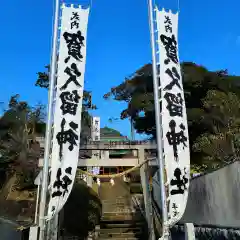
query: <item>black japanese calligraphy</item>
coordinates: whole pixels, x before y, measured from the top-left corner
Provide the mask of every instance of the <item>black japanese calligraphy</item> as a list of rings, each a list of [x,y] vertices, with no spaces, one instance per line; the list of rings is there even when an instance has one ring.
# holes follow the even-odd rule
[[[172,35],[172,37],[169,37],[162,34],[160,37],[160,39],[164,46],[166,51],[167,59],[165,59],[164,63],[167,64],[171,61],[176,64],[178,63],[177,46],[177,42],[175,38],[175,35]]]
[[[172,24],[171,20],[169,16],[165,16],[165,19],[164,24],[167,24],[172,25]]]
[[[172,145],[173,147],[174,157],[177,162],[178,160],[178,145],[182,144],[184,150],[184,147],[187,147],[186,143],[187,139],[186,135],[185,137],[184,134],[185,126],[182,124],[179,125],[180,129],[181,129],[180,132],[176,132],[176,122],[173,120],[172,119],[169,123],[170,130],[171,131],[167,132],[166,136],[168,140],[169,145]]]
[[[57,188],[57,191],[54,191],[52,194],[52,198],[57,197],[63,196],[63,198],[68,191],[68,187],[72,182],[72,180],[65,174],[61,181],[62,171],[60,167],[57,172],[56,180],[53,185],[53,188]],[[70,167],[68,168],[66,168],[65,173],[71,175],[72,168]]]
[[[65,169],[65,172],[70,175],[72,174],[71,170],[72,172],[72,167],[69,167]]]
[[[80,20],[78,12],[74,12],[72,13],[71,22],[72,20],[71,25],[71,29],[73,29],[74,25],[78,30],[79,26],[79,20]]]
[[[72,12],[71,22],[73,20],[80,20],[78,12]]]
[[[166,32],[169,32],[169,30],[172,34],[172,25],[171,27],[172,23],[171,20],[169,16],[165,16],[165,22],[164,20],[165,28]]]
[[[68,52],[69,56],[65,59],[65,63],[67,63],[69,61],[70,57],[72,57],[80,62],[83,57],[81,53],[81,47],[84,46],[83,41],[86,39],[82,36],[81,31],[76,32],[78,33],[71,33],[65,32],[64,31],[63,36],[67,44],[68,50]]]
[[[76,78],[81,76],[81,74],[78,69],[76,64],[74,63],[72,63],[71,66],[71,68],[67,67],[64,72],[68,75],[69,75],[69,77],[65,84],[59,89],[61,90],[65,90],[71,82],[74,82],[75,85],[79,87],[82,87],[77,80],[78,79]]]
[[[172,70],[169,69],[169,68],[164,72],[167,73],[172,79],[172,80],[169,84],[165,86],[164,90],[172,90],[172,88],[176,85],[179,89],[183,89],[182,88],[179,82],[180,80],[180,76],[176,68],[177,67],[172,67]]]
[[[55,213],[56,207],[54,206],[52,206],[51,210],[52,214],[52,218],[54,215],[54,211]]]
[[[75,122],[71,122],[70,121],[69,126],[72,127],[67,130],[64,130],[66,122],[65,118],[64,117],[61,123],[61,132],[58,132],[56,136],[58,143],[60,147],[60,149],[59,156],[61,161],[62,157],[63,144],[69,143],[69,145],[68,149],[71,151],[73,150],[74,146],[78,146],[77,145],[76,139],[77,141],[79,137],[78,136],[74,131],[76,131],[78,127],[78,124],[74,123]]]
[[[77,107],[80,99],[80,95],[79,97],[77,90],[73,90],[72,93],[68,91],[63,92],[60,94],[60,98],[62,102],[61,108],[63,115],[67,114],[68,113],[72,115],[76,115]]]
[[[167,108],[169,112],[169,115],[172,117],[178,116],[182,117],[183,115],[183,100],[180,93],[177,93],[177,95],[174,94],[169,92],[166,92],[164,96],[164,97],[167,102],[168,103]]]
[[[177,203],[173,203],[172,205],[173,213],[173,217],[176,217],[179,213],[178,208],[176,204]]]
[[[53,188],[57,188],[57,191],[53,192],[52,194],[52,198],[56,197],[60,197],[62,195],[61,186],[62,186],[61,175],[62,175],[61,168],[59,168],[57,172],[56,180],[53,185]]]
[[[174,172],[175,179],[172,179],[170,183],[171,186],[175,186],[178,188],[176,189],[171,190],[171,195],[182,194],[184,194],[184,192],[187,188],[186,184],[188,183],[188,179],[185,177],[185,173],[183,176],[181,170],[182,169],[176,168]]]

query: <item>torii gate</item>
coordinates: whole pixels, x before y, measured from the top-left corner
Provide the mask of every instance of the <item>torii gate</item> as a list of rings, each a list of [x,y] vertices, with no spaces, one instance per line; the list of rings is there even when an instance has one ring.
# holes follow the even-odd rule
[[[156,150],[156,145],[155,141],[146,141],[112,142],[99,142],[89,142],[81,146],[80,151],[98,150],[101,151],[100,157],[93,154],[91,158],[79,158],[78,167],[95,167],[97,166],[101,167],[111,167],[118,166],[133,167],[138,165],[145,161],[145,154],[146,150]],[[113,150],[132,150],[132,157],[126,158],[109,158],[109,152]],[[156,158],[154,157],[149,160],[149,166],[158,166]],[[37,140],[40,144],[40,148],[44,148],[44,138],[38,137]],[[39,167],[42,167],[43,163],[43,158],[39,158]]]
[[[143,191],[144,201],[146,216],[149,226],[151,226],[152,218],[151,211],[151,207],[152,207],[149,203],[150,196],[149,181],[150,176],[149,175],[148,166],[155,167],[157,171],[158,166],[157,159],[154,157],[147,159],[146,151],[152,150],[156,150],[156,145],[155,141],[146,141],[112,142],[106,142],[96,141],[94,142],[89,142],[81,146],[80,151],[84,151],[95,150],[101,151],[101,155],[97,156],[92,155],[92,157],[83,159],[79,158],[78,166],[81,167],[121,167],[135,167],[139,166],[140,170],[141,183]],[[109,151],[113,150],[132,150],[132,158],[109,158]],[[40,137],[36,139],[38,140],[41,148],[44,148],[44,138]],[[42,156],[39,160],[39,167],[43,167],[43,159]],[[48,163],[51,164],[51,161]]]

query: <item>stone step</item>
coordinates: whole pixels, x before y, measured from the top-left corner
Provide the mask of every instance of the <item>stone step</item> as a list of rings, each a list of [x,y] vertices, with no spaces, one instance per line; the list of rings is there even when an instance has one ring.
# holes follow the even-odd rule
[[[114,239],[115,240],[137,240],[140,239],[135,237],[133,238],[129,238],[121,237],[117,237],[115,238]],[[102,237],[104,238],[101,237],[97,239],[102,240],[114,240],[112,239],[114,238],[108,238]]]
[[[132,238],[140,236],[141,232],[137,233],[132,232],[118,233],[110,232],[112,233],[100,233],[100,238],[110,238],[108,237],[115,239],[120,237],[127,238]]]
[[[126,208],[117,207],[113,208],[109,207],[105,207],[105,209],[103,206],[102,211],[104,215],[105,213],[108,214],[133,214],[138,212],[139,211],[135,211],[137,210],[133,208],[128,208],[124,207]]]
[[[103,204],[102,202],[102,206],[105,207],[106,205],[106,207],[110,206],[117,207],[115,206],[122,207],[133,207],[134,206],[133,203],[105,203]]]
[[[129,206],[129,207],[133,206],[133,205],[132,201],[128,201],[122,202],[113,201],[103,202],[101,201],[102,206],[112,206],[110,205],[115,206]]]
[[[115,205],[120,206],[132,206],[133,204],[133,203],[129,201],[123,202],[111,201],[109,202],[101,202],[103,206],[107,206],[110,205],[117,206]]]
[[[114,199],[120,202],[123,201],[125,201],[127,199],[131,199],[131,195],[127,194],[123,195],[120,195],[116,196],[113,198],[109,198],[109,196],[108,194],[106,198],[102,198],[103,203],[105,201],[113,200]],[[109,194],[109,191],[108,192]]]
[[[131,220],[129,221],[134,220],[134,221],[138,220],[141,220],[141,216],[140,215],[130,214],[126,214],[122,215],[124,214],[114,215],[106,215],[104,214],[101,219],[101,221],[124,221]]]
[[[104,213],[104,209],[114,209],[112,210],[117,209],[134,209],[134,206],[133,205],[125,204],[102,204],[102,208]]]
[[[103,212],[103,216],[117,216],[121,215],[123,216],[127,215],[136,216],[142,217],[142,215],[140,211],[130,211],[130,209],[118,209],[118,211]],[[125,210],[127,211],[124,211]]]
[[[132,221],[126,220],[122,221],[101,221],[100,225],[100,229],[107,229],[124,228],[135,228],[139,227],[137,228],[142,228],[145,224],[145,222],[141,221],[142,222],[137,222],[130,220]]]
[[[130,203],[133,201],[130,199],[121,200],[113,199],[109,199],[107,200],[101,201],[103,205],[111,203],[109,204],[125,204]]]
[[[121,228],[104,228],[97,230],[96,231],[96,232],[101,233],[119,233],[134,232],[138,232],[136,233],[142,232],[142,228],[140,227],[133,227],[135,228],[131,227],[123,228],[119,227]]]
[[[131,220],[135,219],[131,216],[115,216],[113,217],[102,217],[102,221],[120,221],[118,220],[123,221]]]

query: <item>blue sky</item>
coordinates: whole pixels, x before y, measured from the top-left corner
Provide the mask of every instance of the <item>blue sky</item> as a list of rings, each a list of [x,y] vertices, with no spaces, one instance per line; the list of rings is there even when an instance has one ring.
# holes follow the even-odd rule
[[[102,97],[112,86],[117,86],[127,76],[146,63],[151,62],[151,54],[147,12],[147,0],[92,0],[93,4],[90,12],[87,48],[87,60],[85,80],[85,89],[93,91],[93,100],[99,108],[94,114],[101,117],[101,127],[107,125],[119,130],[125,135],[130,136],[130,130],[128,121],[116,121],[113,125],[108,122],[108,117],[118,117],[125,104],[111,101],[104,101]],[[33,105],[39,102],[47,104],[47,92],[34,86],[37,72],[44,70],[44,66],[49,63],[52,28],[52,22],[53,4],[51,0],[32,1],[28,0],[2,1],[0,18],[1,26],[0,51],[0,80],[2,84],[0,91],[0,102],[8,102],[11,95],[19,93],[22,99],[27,101]],[[239,61],[240,57],[240,27],[238,15],[240,8],[240,0],[213,0],[189,1],[181,0],[180,4],[179,37],[180,61],[192,61],[205,66],[211,70],[228,69],[231,74],[240,75]],[[177,0],[155,0],[166,8],[177,9]]]

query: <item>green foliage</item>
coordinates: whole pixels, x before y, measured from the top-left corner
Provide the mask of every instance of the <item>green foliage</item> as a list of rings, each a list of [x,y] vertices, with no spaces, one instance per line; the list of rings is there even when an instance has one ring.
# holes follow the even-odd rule
[[[7,175],[12,175],[14,172],[21,176],[20,181],[24,182],[28,184],[32,184],[35,176],[37,167],[38,159],[40,151],[40,146],[35,140],[36,135],[38,130],[42,131],[42,127],[41,127],[44,123],[44,107],[40,105],[33,108],[29,106],[26,102],[19,100],[20,96],[19,95],[15,95],[11,97],[8,106],[8,108],[3,115],[0,120],[0,169],[7,171]],[[24,185],[20,183],[22,186]]]
[[[46,124],[45,123],[45,105],[39,105],[32,107],[26,102],[20,100],[20,96],[17,94],[12,96],[8,104],[8,108],[0,119],[0,179],[6,178],[5,171],[7,175],[15,173],[23,177],[23,182],[28,182],[33,180],[33,177],[37,168],[37,162],[40,151],[40,147],[36,140],[36,136],[41,135],[42,137],[45,133]],[[81,141],[88,140],[91,134],[91,117],[88,111],[96,109],[96,106],[92,104],[92,99],[91,92],[84,91],[83,98],[82,121]],[[37,73],[38,78],[35,85],[42,88],[49,88],[49,66],[46,66],[46,71]]]
[[[239,131],[239,103],[240,92],[239,83],[240,77],[228,75],[227,70],[213,72],[209,71],[204,67],[192,63],[186,62],[181,65],[184,88],[184,93],[186,102],[191,150],[191,159],[192,163],[199,167],[204,163],[208,167],[213,167],[220,164],[227,163],[238,157],[239,151],[239,141],[236,135]],[[124,80],[119,86],[112,88],[109,92],[104,95],[105,100],[111,98],[117,101],[123,101],[127,103],[127,108],[122,111],[120,115],[120,119],[132,118],[134,126],[137,132],[147,134],[155,138],[156,133],[153,89],[152,68],[151,64],[146,64],[132,75]]]
[[[192,148],[197,152],[203,152],[205,156],[204,157],[205,162],[210,160],[216,168],[219,164],[219,162],[226,163],[230,163],[233,159],[237,159],[239,155],[239,145],[236,138],[236,134],[239,133],[240,127],[240,100],[238,96],[234,93],[230,92],[227,93],[215,90],[209,90],[206,96],[203,100],[203,106],[206,113],[204,117],[205,122],[208,123],[210,131],[200,135],[197,139]]]

